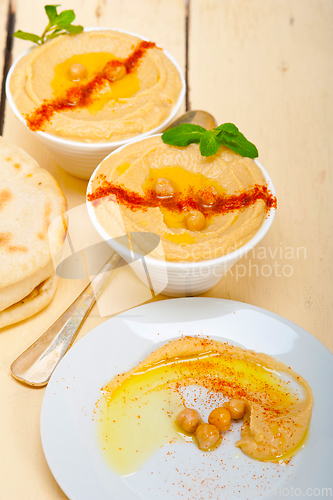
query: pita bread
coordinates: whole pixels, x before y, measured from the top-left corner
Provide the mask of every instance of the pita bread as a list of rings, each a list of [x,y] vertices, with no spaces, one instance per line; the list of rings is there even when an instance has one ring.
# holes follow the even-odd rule
[[[56,291],[59,278],[55,274],[38,285],[29,295],[19,302],[0,312],[0,329],[26,319],[40,311],[48,305],[52,299]]]
[[[66,225],[64,217],[67,206],[65,198],[59,186],[50,173],[38,166],[37,162],[21,149],[9,143],[0,137],[0,328],[25,319],[43,309],[51,300],[55,292],[58,280],[54,273],[53,256],[61,247],[65,238]]]
[[[38,166],[37,162],[21,149],[9,143],[0,137],[0,289],[21,281],[32,276],[38,271],[50,264],[52,257],[50,249],[50,239],[52,244],[52,254],[62,246],[65,236],[64,224],[50,225],[54,219],[63,217],[67,207],[65,198],[58,184],[48,171]]]
[[[0,312],[14,304],[31,293],[40,283],[44,281],[51,276],[54,272],[54,268],[52,260],[48,265],[34,273],[32,276],[28,277],[21,281],[0,289]]]

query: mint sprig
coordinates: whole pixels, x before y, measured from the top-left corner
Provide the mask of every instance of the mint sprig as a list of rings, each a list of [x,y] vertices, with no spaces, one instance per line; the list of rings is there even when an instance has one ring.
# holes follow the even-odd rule
[[[63,34],[78,34],[83,31],[83,27],[79,25],[71,25],[75,18],[74,10],[65,10],[58,14],[57,9],[59,5],[46,5],[44,8],[49,20],[49,22],[41,36],[19,30],[14,33],[13,36],[24,40],[28,40],[39,45],[43,44],[47,41]]]
[[[218,134],[216,130],[212,131],[213,130],[205,130],[200,139],[200,145],[199,143],[200,151],[202,156],[211,156],[217,153],[221,145],[217,137]]]
[[[166,142],[169,144],[176,146],[186,146],[192,143],[199,143],[202,136],[206,129],[198,125],[190,124],[183,124],[179,126],[171,129],[164,133],[162,136],[163,141],[165,142],[164,137],[165,137],[173,142]],[[171,133],[178,129],[182,129],[177,133]]]
[[[207,130],[200,126],[192,124],[183,124],[168,130],[162,134],[162,139],[164,143],[175,146],[184,147],[192,143],[199,143],[201,155],[208,157],[217,153],[221,145],[229,147],[230,149],[244,157],[254,158],[258,157],[258,151],[255,145],[248,141],[233,123],[224,123],[212,130]]]

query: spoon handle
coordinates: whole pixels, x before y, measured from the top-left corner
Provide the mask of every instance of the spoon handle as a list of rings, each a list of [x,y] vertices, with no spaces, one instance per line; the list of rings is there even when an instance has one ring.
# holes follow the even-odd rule
[[[39,339],[35,342],[14,361],[11,366],[11,372],[14,378],[30,386],[43,386],[47,384],[52,373],[63,356],[71,346],[78,332],[94,304],[111,271],[115,269],[120,259],[121,258],[115,252],[92,281],[71,305]],[[216,128],[216,122],[213,116],[204,111],[198,110],[194,110],[186,113],[177,120],[172,123],[168,128],[174,127],[184,123],[192,123],[210,129]]]
[[[105,264],[91,282],[61,316],[25,351],[11,364],[11,372],[14,378],[30,386],[43,386],[47,384],[52,373],[63,356],[71,346],[88,314],[93,306],[105,283],[109,277],[111,272],[116,268],[120,258],[119,254],[114,253],[111,257]]]

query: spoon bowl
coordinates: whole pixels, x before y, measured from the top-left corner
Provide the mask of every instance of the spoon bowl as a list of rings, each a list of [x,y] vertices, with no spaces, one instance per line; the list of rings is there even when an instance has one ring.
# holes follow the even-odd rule
[[[189,111],[184,114],[172,123],[167,129],[174,128],[182,124],[188,123],[202,126],[204,128],[208,129],[212,129],[216,127],[217,123],[214,117],[209,113],[205,111],[199,110],[192,110],[194,111]]]

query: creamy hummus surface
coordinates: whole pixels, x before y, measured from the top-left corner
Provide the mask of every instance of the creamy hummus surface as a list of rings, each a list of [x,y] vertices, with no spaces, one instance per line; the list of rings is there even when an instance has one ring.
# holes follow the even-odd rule
[[[163,123],[169,116],[180,95],[182,84],[180,75],[176,67],[159,48],[155,47],[146,50],[136,63],[133,71],[112,82],[105,81],[93,103],[86,107],[59,110],[44,124],[41,130],[69,139],[90,142],[118,141],[130,138],[153,129]],[[141,41],[139,38],[112,30],[102,30],[82,33],[74,36],[68,35],[60,36],[40,46],[34,48],[18,62],[13,72],[10,83],[10,89],[17,108],[24,117],[28,116],[41,106],[44,100],[52,100],[66,95],[66,91],[79,83],[67,77],[73,64],[84,66],[84,71],[79,84],[85,85],[102,70],[110,60],[124,61],[133,53]]]
[[[222,394],[226,399],[238,398],[246,404],[240,439],[234,443],[246,454],[254,459],[271,461],[282,460],[288,461],[304,442],[310,420],[313,403],[312,391],[308,383],[289,367],[267,355],[206,338],[184,337],[170,342],[157,349],[130,371],[117,376],[102,389],[102,397],[97,405],[101,443],[108,460],[121,474],[131,473],[142,464],[142,460],[164,444],[179,439],[174,419],[185,403],[182,397],[182,388],[202,386],[209,390],[208,395],[212,392]]]
[[[186,147],[175,147],[164,144],[160,136],[155,136],[128,146],[103,161],[92,183],[91,191],[96,193],[99,186],[105,185],[105,181],[116,186],[122,185],[129,192],[143,196],[149,192],[159,178],[169,179],[178,193],[189,193],[196,201],[198,193],[206,189],[214,189],[221,197],[241,194],[255,186],[266,187],[266,182],[260,169],[252,159],[242,157],[226,147],[221,147],[217,153],[209,158],[201,156],[198,144],[192,144]],[[167,207],[145,207],[141,209],[133,208],[115,196],[107,197],[108,189],[100,189],[101,202],[94,204],[97,217],[103,227],[111,237],[117,237],[129,232],[138,232],[151,231],[161,238],[165,259],[176,262],[198,261],[216,258],[231,252],[247,243],[256,233],[267,215],[267,208],[263,199],[259,199],[250,205],[210,216],[206,214],[205,227],[200,231],[189,230],[184,222],[188,209],[175,211]],[[156,253],[153,257],[163,258]]]

